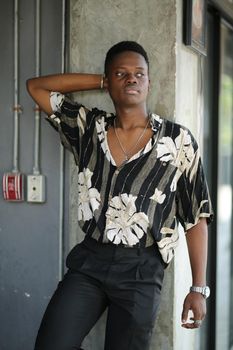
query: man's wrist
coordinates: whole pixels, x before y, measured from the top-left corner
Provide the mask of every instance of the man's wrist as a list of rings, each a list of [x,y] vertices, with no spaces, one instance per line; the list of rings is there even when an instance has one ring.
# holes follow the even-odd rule
[[[190,292],[194,292],[202,294],[205,299],[209,297],[210,293],[210,288],[207,286],[196,286],[194,285],[190,287]]]

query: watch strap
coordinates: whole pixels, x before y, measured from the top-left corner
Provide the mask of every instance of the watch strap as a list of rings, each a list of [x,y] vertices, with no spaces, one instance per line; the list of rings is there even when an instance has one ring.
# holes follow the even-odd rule
[[[209,296],[210,292],[210,290],[208,286],[202,286],[204,287],[196,286],[191,286],[190,288],[190,292],[196,292],[202,294],[206,299]]]

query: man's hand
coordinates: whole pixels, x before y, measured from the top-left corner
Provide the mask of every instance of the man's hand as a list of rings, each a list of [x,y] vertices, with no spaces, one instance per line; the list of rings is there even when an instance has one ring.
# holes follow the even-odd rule
[[[206,314],[206,301],[204,297],[201,293],[194,292],[190,292],[186,297],[184,301],[182,315],[182,327],[189,329],[195,329],[200,327],[201,323],[204,319]],[[193,317],[191,317],[188,321],[188,315],[189,311],[192,311],[193,315]]]

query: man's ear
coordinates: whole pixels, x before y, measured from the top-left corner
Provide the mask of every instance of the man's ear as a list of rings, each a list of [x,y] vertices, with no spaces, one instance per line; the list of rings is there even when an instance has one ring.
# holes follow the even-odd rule
[[[149,78],[148,91],[148,93],[151,89],[151,80]]]

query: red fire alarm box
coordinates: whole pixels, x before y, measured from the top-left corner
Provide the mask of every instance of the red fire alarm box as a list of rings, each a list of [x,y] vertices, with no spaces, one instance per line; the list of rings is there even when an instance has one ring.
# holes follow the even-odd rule
[[[23,174],[19,173],[5,173],[3,177],[3,191],[4,199],[10,201],[23,201],[24,199],[24,178]]]

